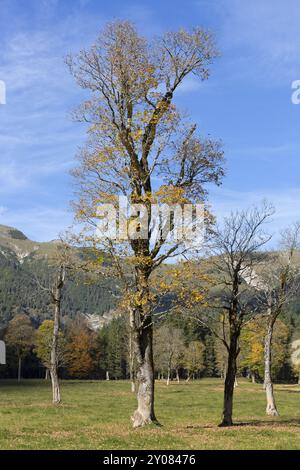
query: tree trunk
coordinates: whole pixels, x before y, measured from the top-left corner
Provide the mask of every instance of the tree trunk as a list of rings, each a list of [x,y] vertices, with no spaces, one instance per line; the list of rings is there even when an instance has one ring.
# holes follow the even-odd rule
[[[110,379],[109,371],[106,371],[106,380],[109,381]]]
[[[230,342],[228,354],[228,359],[224,390],[224,398],[223,415],[223,419],[219,426],[222,427],[229,426],[233,425],[232,419],[233,403],[233,396],[237,370],[236,361],[238,353],[238,341],[239,333],[233,332],[230,337]]]
[[[64,266],[60,266],[55,285],[52,293],[54,305],[54,323],[53,332],[51,353],[50,362],[50,373],[52,385],[52,394],[53,398],[52,400],[55,405],[59,404],[61,401],[60,389],[58,375],[58,345],[60,324],[61,302],[62,289],[64,284],[65,278],[65,270]]]
[[[20,355],[18,358],[18,382],[22,381],[21,380],[21,376],[22,360]]]
[[[238,387],[238,382],[236,377],[235,376],[234,388]]]
[[[272,357],[271,351],[272,347],[272,340],[273,332],[274,320],[271,315],[268,320],[267,329],[265,339],[264,357],[265,363],[264,386],[265,386],[266,394],[267,405],[266,410],[266,414],[272,416],[278,416],[278,412],[276,406],[274,395],[271,375]]]
[[[45,373],[45,380],[49,380],[49,370],[50,369],[46,368]]]
[[[176,379],[179,384],[180,382],[179,372],[177,368],[176,371]]]
[[[60,318],[60,299],[56,298],[55,306],[54,319],[54,324],[53,333],[51,354],[50,365],[50,373],[52,385],[52,398],[53,404],[59,404],[61,401],[60,389],[59,384],[57,367],[58,363],[57,357],[58,341],[59,330]]]
[[[52,385],[52,389],[53,403],[54,404],[56,405],[61,403],[61,399],[59,382],[56,368],[51,368],[50,373]]]
[[[256,378],[254,373],[252,371],[251,374],[251,380],[254,385],[256,382]]]
[[[167,374],[167,387],[169,385],[170,381],[170,369],[168,369]]]
[[[225,384],[225,381],[227,373],[227,365],[225,365],[223,371],[222,378]]]
[[[298,385],[300,385],[300,374],[299,372],[298,379]]]
[[[129,339],[129,365],[130,373],[131,391],[133,393],[135,393],[135,383],[134,364],[134,356],[133,352],[132,335],[131,329],[130,328]]]
[[[157,423],[154,410],[154,382],[153,345],[153,337],[152,320],[151,316],[141,316],[139,311],[137,319],[137,313],[134,309],[130,309],[130,319],[132,331],[133,346],[134,346],[136,362],[136,389],[138,406],[132,417],[133,427],[136,428],[152,423]],[[139,323],[142,318],[142,324]]]
[[[154,390],[155,382],[153,356],[153,331],[152,304],[149,285],[149,277],[151,273],[151,268],[143,262],[137,264],[135,268],[135,279],[136,293],[130,301],[129,309],[130,317],[130,324],[134,353],[136,372],[136,381],[137,407],[132,416],[133,427],[136,428],[152,423],[158,424],[155,416],[154,407]],[[148,259],[149,247],[149,240],[138,240],[133,243],[133,248],[136,256],[144,259]]]

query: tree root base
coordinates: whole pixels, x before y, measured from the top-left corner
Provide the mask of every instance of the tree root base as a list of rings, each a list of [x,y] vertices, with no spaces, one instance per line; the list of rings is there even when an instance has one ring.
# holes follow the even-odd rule
[[[131,418],[131,419],[133,423],[133,428],[135,429],[141,427],[143,427],[147,425],[151,425],[162,426],[155,417],[146,417],[146,418],[137,410],[136,410]]]
[[[228,427],[233,426],[233,422],[222,421],[218,426],[219,427]]]

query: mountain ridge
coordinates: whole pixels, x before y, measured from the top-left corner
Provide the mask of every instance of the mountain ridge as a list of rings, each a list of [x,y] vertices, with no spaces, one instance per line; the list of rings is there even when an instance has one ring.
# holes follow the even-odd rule
[[[53,307],[49,298],[43,291],[39,290],[34,280],[37,276],[41,283],[47,283],[51,269],[49,259],[53,255],[60,240],[54,240],[47,242],[36,242],[29,239],[25,234],[14,227],[0,225],[0,326],[4,327],[14,315],[21,312],[28,314],[37,325],[47,318],[51,318]],[[119,290],[115,280],[99,277],[99,281],[88,285],[79,273],[74,279],[67,280],[64,290],[62,305],[62,315],[73,317],[81,313],[95,322],[95,318],[99,316],[99,322],[103,323],[105,319],[116,306],[119,295]]]

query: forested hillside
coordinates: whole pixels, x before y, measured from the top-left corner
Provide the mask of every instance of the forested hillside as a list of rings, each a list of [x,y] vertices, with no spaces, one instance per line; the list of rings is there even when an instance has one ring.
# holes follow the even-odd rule
[[[57,241],[52,241],[45,243],[33,242],[17,229],[0,225],[0,323],[3,327],[16,313],[27,313],[38,326],[44,319],[52,316],[52,308],[49,297],[37,286],[36,279],[46,283],[49,271],[49,258],[55,249]],[[88,282],[83,275],[77,275],[75,279],[69,279],[65,286],[62,307],[63,316],[75,317],[77,313],[81,313],[101,316],[116,307],[120,294],[118,285],[115,279],[100,278],[96,283]],[[300,292],[291,301],[286,312],[287,317],[291,316],[297,324],[300,311]],[[164,302],[164,310],[169,303],[166,298]]]
[[[52,308],[49,296],[37,286],[36,278],[42,282],[46,280],[49,269],[48,258],[54,250],[57,242],[41,243],[31,242],[21,231],[5,226],[0,226],[0,268],[1,272],[0,281],[0,323],[3,327],[14,315],[21,312],[29,314],[33,321],[37,324],[52,315]],[[74,279],[69,280],[66,284],[62,305],[62,315],[74,317],[77,313],[94,314],[101,316],[115,307],[118,296],[118,287],[114,280],[101,279],[96,283],[86,282],[83,276],[78,276]]]

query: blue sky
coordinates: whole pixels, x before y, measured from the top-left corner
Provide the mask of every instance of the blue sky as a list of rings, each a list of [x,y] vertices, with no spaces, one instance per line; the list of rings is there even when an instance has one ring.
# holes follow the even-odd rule
[[[0,79],[7,83],[7,105],[0,105],[0,223],[15,226],[25,232],[30,238],[41,241],[53,239],[72,222],[72,217],[69,202],[72,198],[72,180],[68,173],[74,162],[75,154],[84,141],[84,127],[71,121],[70,113],[83,95],[71,78],[63,60],[67,52],[75,52],[91,43],[106,22],[120,17],[133,20],[143,35],[152,36],[166,30],[202,25],[214,31],[221,56],[212,68],[211,78],[202,84],[191,78],[179,94],[177,102],[196,121],[201,132],[223,140],[226,154],[227,175],[222,186],[210,192],[210,202],[215,213],[220,216],[226,214],[231,210],[248,206],[265,198],[274,204],[277,210],[270,230],[280,230],[289,223],[300,219],[300,155],[300,107],[291,103],[291,82],[300,78],[300,9],[298,0],[213,0],[159,1],[45,0],[0,0]]]

